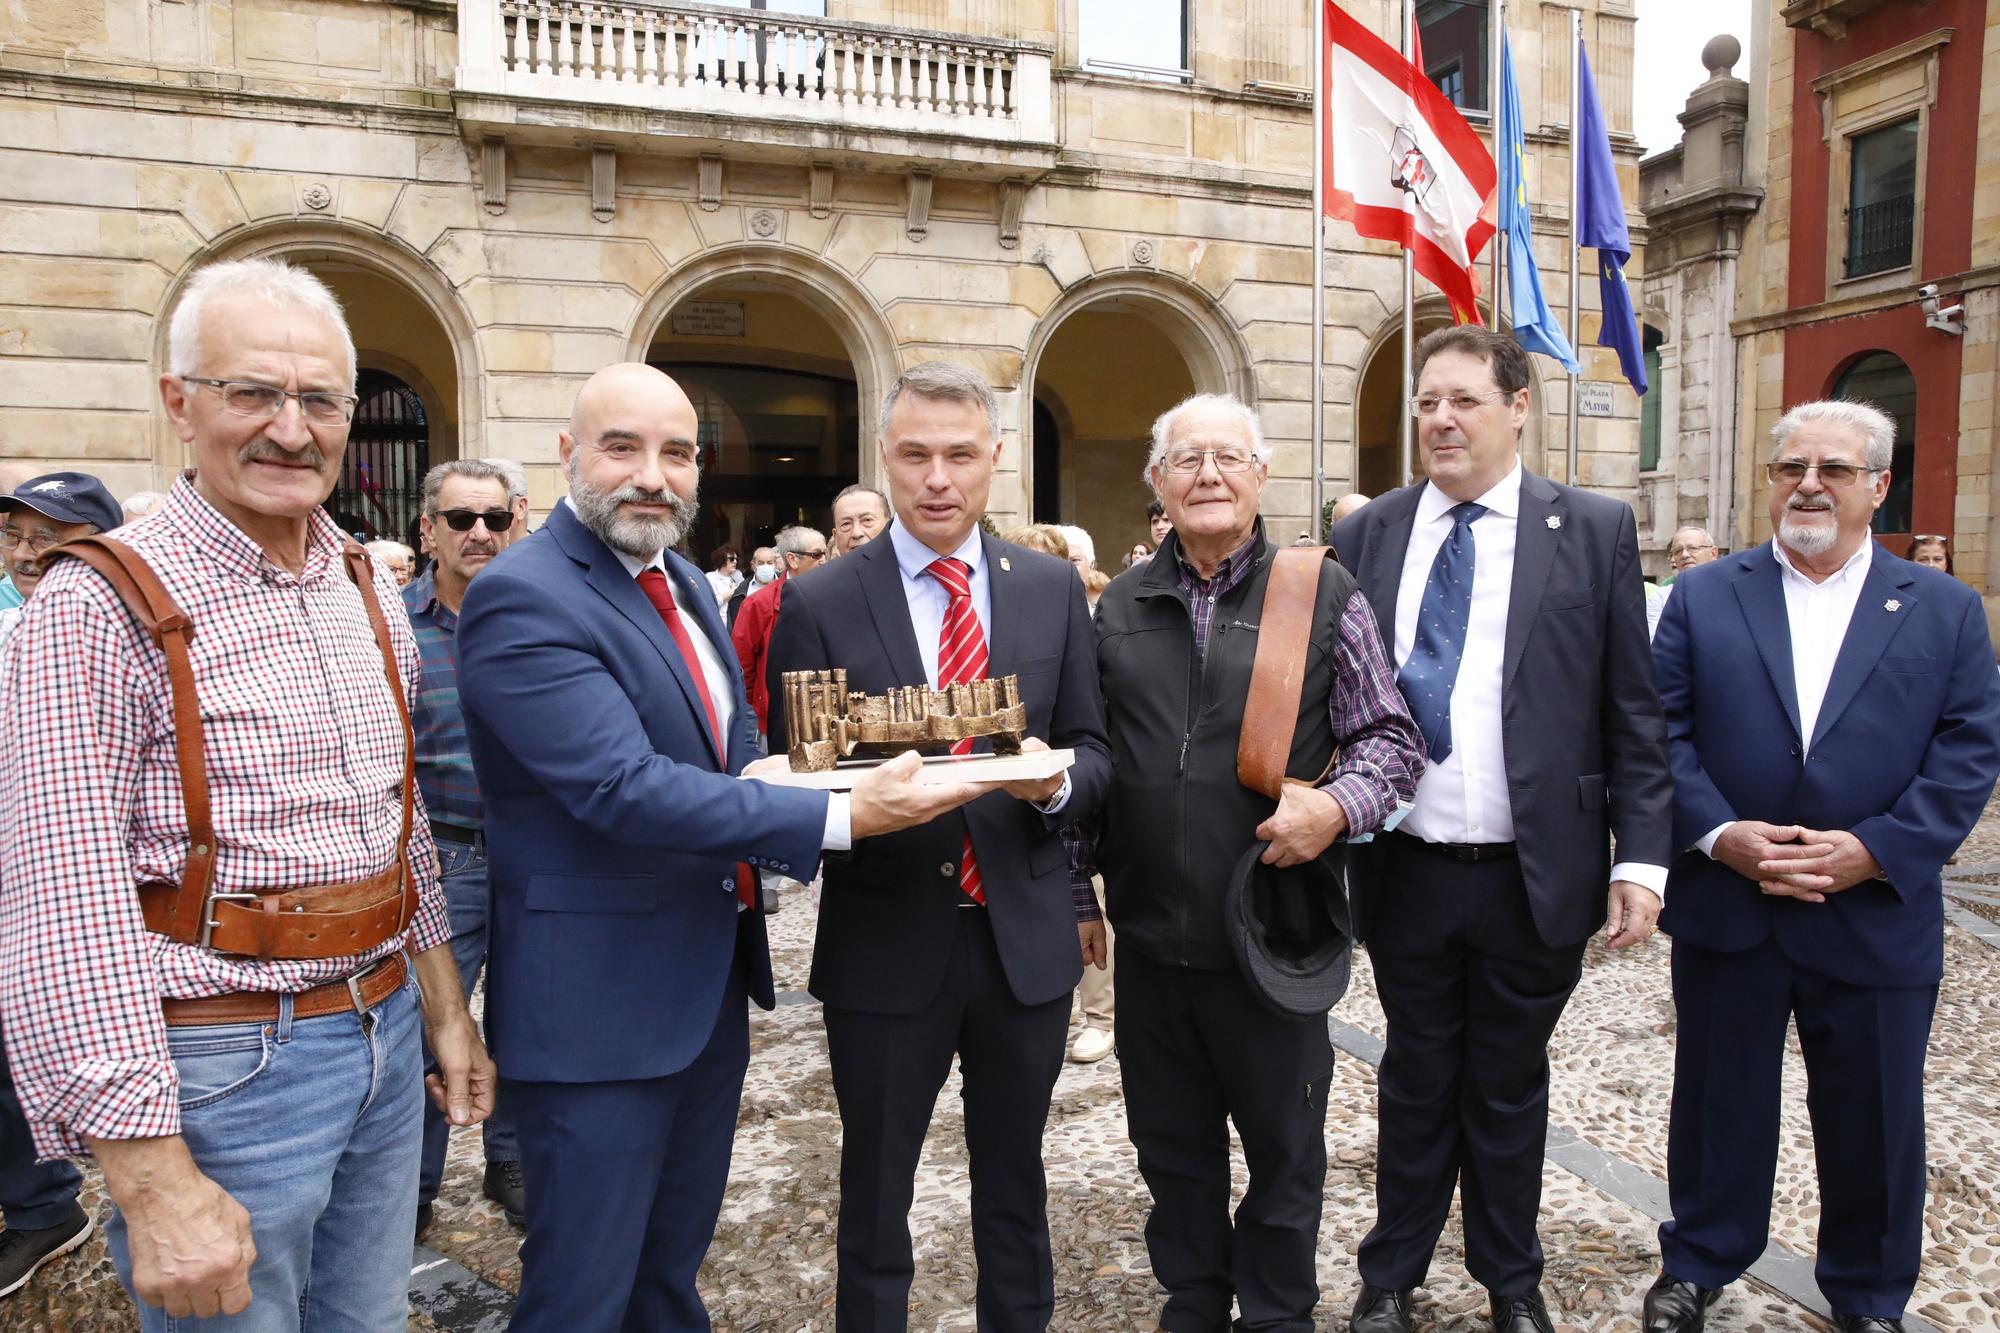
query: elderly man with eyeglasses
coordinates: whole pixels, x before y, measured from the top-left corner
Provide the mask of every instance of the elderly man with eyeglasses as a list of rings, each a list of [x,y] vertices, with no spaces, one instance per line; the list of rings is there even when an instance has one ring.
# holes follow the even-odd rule
[[[169,323],[169,370],[159,380],[165,415],[196,461],[159,513],[112,538],[73,540],[45,573],[0,664],[9,723],[0,729],[0,997],[20,1097],[43,1155],[95,1155],[114,1205],[109,1251],[149,1333],[195,1318],[217,1329],[401,1329],[405,1323],[427,1040],[441,1070],[430,1090],[460,1126],[490,1111],[495,1073],[468,1012],[453,957],[409,725],[419,654],[391,582],[320,508],[338,478],[354,407],[355,353],[339,303],[316,277],[272,260],[214,264],[192,276]]]
[[[67,1160],[39,1161],[4,1053],[0,1049],[0,1211],[5,1211],[6,1229],[0,1233],[0,1298],[19,1290],[45,1264],[85,1243],[94,1227],[90,1216],[77,1202],[82,1177]],[[24,479],[14,493],[0,498],[0,556],[14,568],[23,597],[32,596],[39,584],[45,553],[63,541],[116,527],[121,519],[120,508],[99,480],[83,473],[63,472]],[[0,610],[0,647],[10,639],[21,612],[19,605]]]
[[[1422,765],[1419,736],[1390,671],[1374,615],[1349,573],[1322,558],[1303,594],[1313,600],[1286,780],[1277,801],[1239,779],[1238,749],[1250,712],[1253,670],[1278,555],[1260,515],[1270,459],[1253,410],[1229,395],[1192,396],[1157,419],[1144,475],[1171,522],[1155,558],[1113,582],[1098,600],[1098,657],[1114,763],[1098,859],[1120,954],[1115,1032],[1131,1137],[1154,1204],[1145,1231],[1153,1272],[1167,1294],[1158,1325],[1167,1333],[1199,1333],[1231,1327],[1268,1333],[1311,1333],[1319,1293],[1315,1273],[1326,1169],[1325,1120],[1333,1063],[1325,1012],[1281,1012],[1244,970],[1230,944],[1226,890],[1248,857],[1279,867],[1310,866],[1284,885],[1297,913],[1307,913],[1312,881],[1337,884],[1349,838],[1374,835],[1415,792]],[[1231,1217],[1230,1122],[1241,1140],[1249,1188]]]
[[[1698,1333],[1722,1290],[1764,1252],[1773,1200],[1787,1032],[1795,1023],[1805,1067],[1820,1190],[1816,1277],[1840,1333],[1897,1333],[1925,1251],[1924,1061],[1944,964],[1941,868],[1978,820],[2000,774],[2000,688],[1980,596],[1948,575],[1895,557],[1874,542],[1870,522],[1889,492],[1895,422],[1870,404],[1830,401],[1794,406],[1777,423],[1768,471],[1771,541],[1691,570],[1677,583],[1653,646],[1673,769],[1673,863],[1661,928],[1673,937],[1672,982],[1678,1023],[1667,1161],[1672,1218],[1660,1228],[1663,1272],[1643,1302],[1646,1333]]]
[[[430,818],[452,935],[452,950],[464,991],[470,996],[487,962],[491,900],[483,808],[459,699],[457,633],[459,616],[468,585],[525,531],[528,505],[524,472],[518,463],[504,459],[456,459],[434,466],[424,480],[420,530],[434,563],[403,590],[403,602],[420,650],[421,678],[412,716],[417,746],[417,778]],[[525,1205],[519,1150],[511,1117],[498,1104],[482,1126],[485,1161],[483,1195],[501,1206],[510,1224],[523,1226]],[[426,1106],[416,1228],[419,1240],[429,1228],[445,1162],[449,1127],[436,1106]]]

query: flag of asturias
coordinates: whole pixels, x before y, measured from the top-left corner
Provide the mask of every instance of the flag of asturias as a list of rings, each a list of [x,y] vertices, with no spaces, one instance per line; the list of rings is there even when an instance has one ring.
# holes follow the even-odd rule
[[[1506,236],[1507,302],[1512,335],[1523,348],[1553,357],[1574,375],[1580,368],[1558,319],[1546,301],[1534,255],[1532,226],[1525,189],[1524,140],[1519,96],[1509,44],[1503,36],[1502,61],[1502,91],[1499,133],[1499,230]]]
[[[1326,213],[1350,222],[1360,235],[1398,243],[1411,251],[1415,269],[1449,298],[1456,323],[1479,323],[1474,261],[1496,229],[1482,213],[1497,186],[1492,155],[1450,101],[1414,66],[1330,0],[1324,0],[1326,16],[1325,84],[1319,94]]]
[[[1622,370],[1636,392],[1643,396],[1648,386],[1638,325],[1623,272],[1631,252],[1628,226],[1603,116],[1586,54],[1579,44],[1577,77],[1580,81],[1580,111],[1576,150],[1579,155],[1578,244],[1597,249],[1600,282],[1601,326],[1599,345],[1616,350]]]

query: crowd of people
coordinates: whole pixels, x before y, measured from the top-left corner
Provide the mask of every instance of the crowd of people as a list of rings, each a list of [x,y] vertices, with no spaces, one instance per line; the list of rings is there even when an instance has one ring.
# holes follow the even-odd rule
[[[1647,591],[1630,507],[1535,475],[1520,459],[1530,365],[1512,339],[1465,325],[1418,344],[1412,395],[1425,481],[1335,509],[1330,547],[1280,545],[1262,517],[1271,455],[1254,410],[1229,395],[1196,394],[1157,419],[1144,466],[1150,535],[1110,578],[1081,528],[985,525],[1002,439],[994,391],[974,368],[938,360],[905,369],[879,406],[879,489],[847,487],[820,530],[788,525],[764,548],[682,557],[700,497],[697,414],[680,385],[648,365],[610,365],[584,383],[557,446],[568,493],[531,535],[522,468],[499,458],[444,462],[425,478],[417,551],[360,545],[326,514],[354,409],[355,352],[339,304],[304,270],[253,260],[204,269],[169,314],[162,408],[196,464],[166,494],[118,503],[83,472],[4,477],[0,729],[0,1295],[90,1235],[71,1157],[94,1156],[110,1196],[109,1251],[147,1329],[402,1329],[412,1238],[429,1227],[450,1129],[482,1127],[485,1191],[524,1232],[516,1330],[707,1330],[695,1277],[719,1215],[749,1052],[747,1006],[775,1001],[764,925],[778,883],[818,881],[812,974],[842,1127],[833,1323],[843,1333],[905,1330],[915,1261],[908,1222],[920,1152],[946,1076],[962,1072],[978,1326],[1001,1333],[1047,1329],[1056,1309],[1042,1142],[1061,1063],[1117,1056],[1130,1136],[1152,1202],[1146,1233],[1163,1333],[1313,1329],[1333,1054],[1326,1022],[1365,943],[1388,1025],[1378,1088],[1375,1219],[1357,1253],[1352,1333],[1406,1333],[1454,1197],[1497,1333],[1551,1333],[1537,1228],[1549,1099],[1548,1047],[1596,935],[1615,950],[1670,932],[1677,1035],[1660,1274],[1639,1311],[1646,1333],[1691,1333],[1766,1244],[1785,1030],[1798,1023],[1821,1168],[1818,1279],[1842,1333],[1897,1331],[1922,1252],[1924,1050],[1943,965],[1940,873],[2000,777],[2000,683],[1979,597],[1929,560],[1893,556],[1869,532],[1888,487],[1894,424],[1865,403],[1796,403],[1773,432],[1768,542],[1725,556],[1699,528],[1674,534],[1670,591]],[[1013,677],[1026,718],[1022,752],[1069,752],[1032,779],[886,757],[833,791],[788,782],[784,673],[837,668],[862,693]],[[1250,1181],[1232,1213],[1231,1127]],[[484,976],[484,1032],[467,1006]]]

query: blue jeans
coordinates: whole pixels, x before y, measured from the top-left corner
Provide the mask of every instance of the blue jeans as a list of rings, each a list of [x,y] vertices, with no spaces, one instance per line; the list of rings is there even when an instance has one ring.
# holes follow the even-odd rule
[[[469,999],[487,959],[490,900],[488,863],[484,841],[474,845],[439,839],[436,844],[452,936],[450,944],[465,993]],[[434,1201],[442,1178],[450,1127],[444,1115],[426,1097],[423,1121],[423,1148],[418,1190],[419,1204]],[[484,1155],[488,1162],[519,1162],[520,1154],[511,1117],[497,1101],[495,1112],[483,1124]],[[436,1070],[426,1051],[426,1072]]]
[[[422,1038],[414,978],[363,1016],[348,1012],[294,1021],[288,997],[275,1023],[170,1028],[167,1039],[179,1072],[183,1134],[197,1166],[249,1212],[257,1254],[250,1275],[252,1303],[240,1316],[171,1319],[158,1307],[138,1305],[144,1333],[202,1330],[207,1333],[399,1333],[406,1328],[420,1134]],[[114,1210],[108,1233],[111,1256],[121,1280],[131,1290],[131,1261],[124,1218]]]
[[[80,1173],[66,1159],[40,1163],[6,1063],[4,1041],[0,1041],[0,1206],[9,1229],[34,1230],[57,1226],[73,1215],[81,1182]]]

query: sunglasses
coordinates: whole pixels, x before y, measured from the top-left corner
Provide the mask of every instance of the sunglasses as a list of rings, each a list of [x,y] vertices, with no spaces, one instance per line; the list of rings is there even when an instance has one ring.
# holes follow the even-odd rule
[[[463,532],[471,530],[475,523],[483,521],[488,531],[494,534],[505,532],[512,525],[514,518],[513,512],[508,509],[477,511],[466,509],[449,509],[440,511],[436,517],[442,518],[454,531]]]

